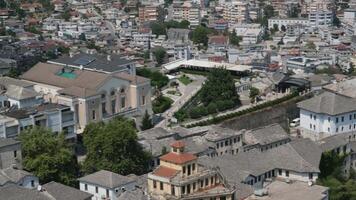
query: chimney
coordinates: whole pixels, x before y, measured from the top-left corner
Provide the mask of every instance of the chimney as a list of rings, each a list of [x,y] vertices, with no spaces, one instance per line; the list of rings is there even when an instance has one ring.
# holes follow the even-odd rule
[[[111,61],[111,55],[107,55],[107,61]]]

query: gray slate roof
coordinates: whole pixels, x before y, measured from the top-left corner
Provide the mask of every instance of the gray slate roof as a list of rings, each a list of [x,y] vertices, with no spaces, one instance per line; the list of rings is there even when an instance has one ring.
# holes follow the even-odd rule
[[[42,186],[44,190],[57,200],[90,200],[93,195],[86,192],[81,191],[75,188],[70,187],[53,181]]]
[[[247,152],[242,152],[237,155],[225,155],[213,158],[205,157],[200,157],[198,161],[201,164],[208,167],[219,167],[223,175],[230,184],[237,184],[246,179],[249,175],[258,176],[270,170],[279,168],[299,172],[319,172],[319,164],[322,152],[320,148],[315,143],[308,139],[304,139],[300,140],[296,140],[289,143],[271,149],[267,151],[261,152],[256,150],[252,150]]]
[[[354,111],[356,111],[356,99],[351,98],[330,92],[326,91],[318,95],[311,98],[298,103],[297,106],[302,109],[316,113],[319,113],[331,115],[336,115]]]
[[[42,192],[36,191],[38,190],[33,190],[24,188],[14,185],[6,185],[8,186],[0,187],[0,199],[3,200],[54,200],[54,199]]]
[[[318,142],[323,152],[330,151],[336,149],[336,148],[344,146],[348,144],[349,142],[348,137],[347,139],[347,134],[339,134],[331,136],[322,139]]]
[[[107,188],[113,189],[127,184],[135,181],[134,179],[129,177],[118,174],[105,170],[101,170],[99,171],[94,173],[80,178],[78,180],[81,182],[85,182],[94,184]]]
[[[32,176],[32,174],[26,171],[18,169],[11,168],[7,168],[5,169],[1,169],[0,172],[0,186],[9,183],[17,183],[21,180],[27,176]]]
[[[19,144],[21,142],[16,140],[15,139],[9,138],[0,138],[0,148],[10,146],[15,144]]]
[[[34,98],[38,96],[40,96],[40,94],[35,91],[34,90],[22,87],[13,85],[9,85],[5,94],[7,97],[18,100],[28,99],[30,98]]]
[[[121,70],[126,69],[126,66],[122,66],[122,65],[126,65],[134,62],[119,55],[113,54],[109,55],[111,56],[111,60],[109,61],[108,62],[107,55],[96,54],[92,54],[81,53],[73,55],[73,57],[67,56],[63,56],[57,59],[51,61],[58,63],[69,65],[80,66],[80,62],[84,66],[82,67],[97,70],[102,70],[106,72],[115,72]]]
[[[283,140],[285,140],[289,138],[289,137],[286,131],[278,124],[273,124],[271,125],[270,125],[251,130],[252,131],[247,131],[245,134],[245,139],[248,144],[260,144],[262,145],[269,144]]]

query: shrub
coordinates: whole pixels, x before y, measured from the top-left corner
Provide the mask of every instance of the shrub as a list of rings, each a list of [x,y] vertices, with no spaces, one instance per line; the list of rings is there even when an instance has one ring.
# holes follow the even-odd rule
[[[217,112],[217,105],[215,103],[211,103],[207,106],[207,110],[209,114],[212,114]]]
[[[170,99],[170,98],[162,96],[160,96],[154,100],[152,104],[152,109],[154,113],[162,113],[166,111],[166,110],[170,108],[173,102],[174,101]]]

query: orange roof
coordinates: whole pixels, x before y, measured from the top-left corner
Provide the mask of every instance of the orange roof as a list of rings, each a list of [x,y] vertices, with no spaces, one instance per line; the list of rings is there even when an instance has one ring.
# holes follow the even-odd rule
[[[194,155],[189,153],[182,153],[180,154],[171,152],[167,154],[160,157],[160,160],[176,164],[183,164],[196,159],[198,158]]]
[[[171,144],[171,147],[177,148],[181,148],[185,146],[185,143],[182,141],[175,141],[175,142]]]
[[[169,178],[175,176],[178,172],[179,171],[171,168],[170,168],[162,166],[161,166],[152,172],[154,173],[152,174],[162,177],[167,177]]]

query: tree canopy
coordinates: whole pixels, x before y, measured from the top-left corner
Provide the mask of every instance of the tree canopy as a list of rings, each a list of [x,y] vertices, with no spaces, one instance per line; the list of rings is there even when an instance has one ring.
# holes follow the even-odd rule
[[[87,151],[87,156],[83,164],[83,171],[86,173],[92,173],[99,170],[107,170],[124,175],[133,173],[136,174],[142,174],[146,172],[150,157],[148,153],[144,151],[139,143],[138,144],[136,130],[132,122],[126,118],[118,117],[106,123],[102,122],[88,124],[83,133],[83,139],[84,145]]]
[[[56,135],[49,130],[41,127],[36,127],[24,130],[20,135],[20,139],[22,144],[23,164],[25,169],[32,172],[39,177],[41,183],[45,183],[51,181],[56,181],[71,186],[75,186],[79,168],[77,161],[72,149],[68,146],[66,142],[63,134]]]
[[[159,65],[159,66],[163,64],[165,56],[166,56],[166,50],[164,48],[160,47],[158,48],[156,48],[153,52],[154,55],[158,65]]]
[[[235,103],[237,103],[239,99],[239,98],[236,92],[235,83],[232,76],[231,76],[230,72],[225,69],[221,68],[214,68],[209,74],[206,81],[203,86],[200,93],[201,101],[205,104],[203,105],[207,105],[212,102],[231,100]]]
[[[196,44],[202,44],[206,47],[208,44],[208,35],[210,32],[210,30],[209,29],[205,27],[200,25],[201,26],[195,27],[197,28],[192,31],[192,41]]]
[[[137,69],[137,75],[138,75],[151,79],[151,85],[154,87],[161,88],[168,84],[169,80],[168,77],[158,71],[154,71],[146,68],[141,68]]]
[[[142,124],[140,128],[143,130],[146,130],[152,128],[153,126],[151,118],[147,111],[148,110],[146,110],[142,120]]]

